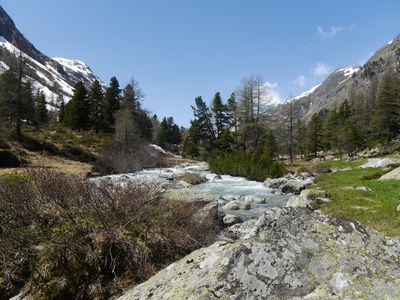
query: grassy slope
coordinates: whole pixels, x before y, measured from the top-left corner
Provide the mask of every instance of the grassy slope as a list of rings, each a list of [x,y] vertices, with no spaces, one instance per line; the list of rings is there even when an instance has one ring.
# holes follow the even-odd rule
[[[400,181],[391,180],[381,181],[376,180],[385,172],[380,168],[361,169],[356,167],[365,161],[346,162],[342,161],[336,161],[334,162],[326,162],[313,165],[313,168],[334,167],[344,168],[349,166],[355,169],[347,171],[341,171],[333,173],[323,174],[315,180],[316,185],[311,187],[326,190],[332,197],[332,201],[320,207],[324,213],[338,217],[345,217],[356,220],[390,236],[400,236],[400,213],[395,210],[400,201]],[[371,192],[355,190],[351,188],[364,186],[370,188]]]
[[[20,157],[27,161],[27,167],[47,167],[69,174],[84,176],[92,170],[92,161],[104,143],[108,142],[112,136],[105,134],[95,134],[91,132],[75,132],[66,128],[56,125],[49,125],[43,127],[38,131],[31,127],[23,127],[23,139],[19,141],[11,134],[7,130],[0,131],[1,144],[5,144],[8,148],[4,148],[16,154]],[[24,171],[24,168],[0,168],[0,174],[11,173]]]

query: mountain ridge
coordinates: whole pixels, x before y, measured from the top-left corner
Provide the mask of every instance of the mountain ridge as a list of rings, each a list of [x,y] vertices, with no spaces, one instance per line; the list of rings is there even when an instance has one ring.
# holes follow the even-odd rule
[[[0,4],[0,72],[7,70],[17,59],[21,53],[27,65],[27,71],[26,78],[33,81],[33,87],[44,92],[48,104],[48,108],[53,109],[58,107],[57,98],[61,94],[66,102],[73,95],[73,87],[78,81],[82,81],[87,87],[96,79],[102,82],[100,78],[94,74],[90,67],[80,60],[64,58],[51,58],[40,51],[19,31],[11,17],[7,13]]]
[[[328,110],[341,103],[346,99],[351,101],[353,95],[364,95],[370,91],[375,98],[377,91],[377,87],[380,79],[386,71],[390,70],[395,71],[399,68],[400,62],[400,33],[392,40],[380,48],[370,57],[365,64],[361,66],[355,65],[339,68],[329,74],[325,80],[311,90],[303,93],[289,100],[294,101],[301,115],[308,121],[314,113],[320,113],[321,111]],[[281,114],[286,105],[285,103],[273,108],[274,113]]]

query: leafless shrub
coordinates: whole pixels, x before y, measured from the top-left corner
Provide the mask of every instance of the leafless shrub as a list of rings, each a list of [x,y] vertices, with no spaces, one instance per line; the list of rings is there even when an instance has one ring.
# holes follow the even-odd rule
[[[134,172],[142,169],[146,167],[148,168],[153,167],[160,167],[164,165],[163,160],[161,156],[156,156],[149,151],[146,145],[139,145],[136,147],[128,149],[119,143],[116,142],[105,147],[99,155],[97,166],[102,172],[107,173],[123,173]]]
[[[21,288],[40,298],[51,299],[106,299],[129,286],[143,281],[165,266],[194,250],[211,242],[215,236],[215,225],[212,220],[199,221],[195,216],[197,208],[190,203],[173,201],[164,197],[163,191],[155,186],[131,183],[121,186],[106,182],[96,183],[66,176],[47,169],[30,170],[28,175],[17,175],[0,178],[0,293],[6,297],[17,293]]]

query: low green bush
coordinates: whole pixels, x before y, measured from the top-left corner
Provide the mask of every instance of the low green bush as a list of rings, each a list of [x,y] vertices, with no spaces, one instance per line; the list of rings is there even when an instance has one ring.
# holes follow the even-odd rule
[[[208,162],[211,170],[216,173],[226,174],[245,177],[251,180],[256,180],[263,181],[267,178],[274,178],[283,176],[285,169],[283,163],[275,160],[264,154],[254,153],[247,153],[244,151],[235,151],[226,153],[220,152],[215,152],[209,157]]]

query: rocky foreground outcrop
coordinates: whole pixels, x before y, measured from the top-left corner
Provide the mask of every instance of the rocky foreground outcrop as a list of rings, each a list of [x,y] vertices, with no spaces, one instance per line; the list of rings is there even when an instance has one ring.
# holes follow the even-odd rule
[[[317,212],[304,208],[287,207],[268,210],[257,221],[253,220],[231,226],[225,234],[231,239],[217,242],[210,246],[196,251],[161,271],[146,282],[126,292],[120,300],[136,299],[311,299],[399,299],[400,291],[400,239],[389,238],[356,222],[324,216]]]

